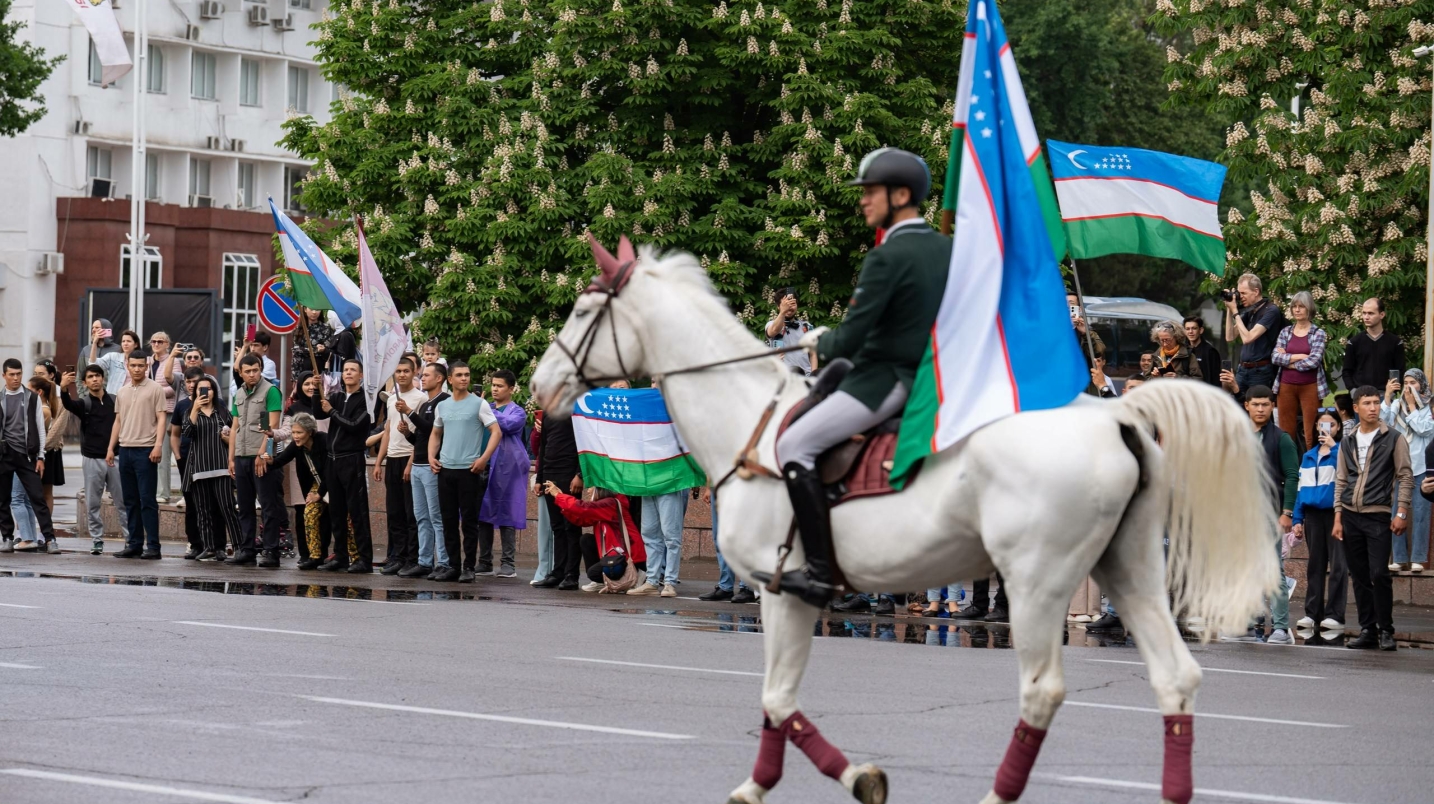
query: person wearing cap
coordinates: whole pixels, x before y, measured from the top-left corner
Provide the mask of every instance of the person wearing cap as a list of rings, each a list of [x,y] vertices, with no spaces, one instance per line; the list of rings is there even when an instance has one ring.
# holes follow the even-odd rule
[[[783,289],[778,296],[778,312],[766,325],[767,344],[770,348],[799,347],[801,338],[814,328],[806,319],[799,317],[797,293],[795,288],[789,287]],[[782,357],[784,363],[796,371],[800,371],[804,376],[812,374],[815,369],[811,355],[805,350],[786,352]]]
[[[779,588],[818,608],[825,605],[837,591],[829,564],[830,520],[826,492],[816,468],[817,458],[830,447],[902,413],[945,291],[952,246],[951,238],[932,230],[920,215],[932,185],[928,166],[919,156],[897,148],[881,148],[865,156],[851,185],[863,187],[861,210],[868,226],[886,232],[881,244],[867,253],[843,323],[836,330],[818,326],[798,340],[824,365],[837,358],[849,358],[853,365],[835,391],[787,429],[778,440],[776,451],[791,498],[808,565],[801,572],[784,572]],[[753,573],[753,577],[765,583],[771,579],[770,573]]]

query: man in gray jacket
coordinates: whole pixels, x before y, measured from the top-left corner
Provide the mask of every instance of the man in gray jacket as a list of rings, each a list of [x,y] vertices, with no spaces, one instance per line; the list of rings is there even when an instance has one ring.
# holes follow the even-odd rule
[[[0,488],[10,489],[17,476],[31,504],[43,535],[43,541],[37,544],[21,544],[20,549],[47,552],[55,539],[50,511],[45,502],[40,478],[44,470],[44,455],[43,448],[45,429],[37,395],[22,384],[24,366],[18,359],[8,358],[3,363],[5,389],[0,396]],[[0,552],[13,552],[15,521],[7,496],[0,510]]]

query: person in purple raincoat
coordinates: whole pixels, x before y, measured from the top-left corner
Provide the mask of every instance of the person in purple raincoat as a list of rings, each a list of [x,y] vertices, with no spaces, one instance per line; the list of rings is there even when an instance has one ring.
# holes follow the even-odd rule
[[[516,386],[516,376],[504,368],[491,376],[492,408],[501,428],[502,438],[491,462],[488,484],[479,517],[479,553],[476,575],[494,575],[492,550],[495,526],[501,532],[502,552],[497,578],[516,578],[515,557],[516,530],[525,528],[527,519],[527,491],[530,462],[524,439],[527,414],[525,409],[512,401]]]

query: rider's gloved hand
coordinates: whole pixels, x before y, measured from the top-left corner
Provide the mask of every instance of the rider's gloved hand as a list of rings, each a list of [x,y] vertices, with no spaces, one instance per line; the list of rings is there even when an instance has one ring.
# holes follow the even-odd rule
[[[821,336],[829,331],[829,328],[822,326],[813,329],[804,334],[797,345],[809,350],[815,351]]]

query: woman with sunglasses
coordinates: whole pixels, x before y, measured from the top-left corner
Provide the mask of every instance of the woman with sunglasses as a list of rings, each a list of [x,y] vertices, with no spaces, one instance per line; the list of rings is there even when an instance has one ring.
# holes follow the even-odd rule
[[[1318,443],[1303,456],[1297,497],[1292,516],[1294,534],[1305,539],[1308,552],[1305,615],[1295,623],[1298,629],[1313,629],[1317,622],[1323,630],[1343,630],[1347,600],[1348,570],[1342,542],[1332,537],[1334,514],[1334,483],[1339,458],[1341,423],[1337,408],[1319,408],[1314,424]]]
[[[1415,478],[1422,478],[1427,468],[1425,454],[1434,436],[1434,418],[1431,414],[1429,383],[1422,369],[1412,368],[1405,371],[1402,384],[1394,380],[1388,384],[1381,408],[1381,419],[1393,429],[1402,434],[1408,442],[1411,470]],[[1422,494],[1414,494],[1410,524],[1406,533],[1393,535],[1392,555],[1388,570],[1422,572],[1428,562],[1431,504]]]

